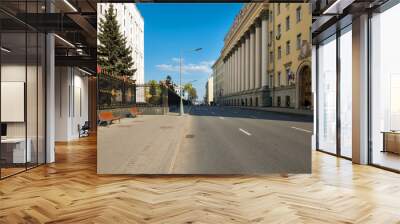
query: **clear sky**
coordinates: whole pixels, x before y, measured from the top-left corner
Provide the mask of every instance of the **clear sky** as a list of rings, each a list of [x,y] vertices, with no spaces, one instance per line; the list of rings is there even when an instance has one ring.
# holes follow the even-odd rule
[[[165,79],[166,75],[170,75],[175,83],[179,84],[179,55],[182,50],[184,72],[182,81],[184,83],[198,80],[192,83],[197,88],[199,100],[203,99],[205,91],[205,84],[212,71],[211,66],[218,57],[223,46],[223,40],[231,25],[237,13],[241,10],[242,4],[230,3],[224,4],[210,3],[212,4],[195,3],[185,4],[181,3],[177,4],[138,3],[137,6],[141,13],[144,19],[144,43],[145,50],[144,54],[145,66],[145,81]],[[204,48],[198,52],[189,52],[197,48]]]

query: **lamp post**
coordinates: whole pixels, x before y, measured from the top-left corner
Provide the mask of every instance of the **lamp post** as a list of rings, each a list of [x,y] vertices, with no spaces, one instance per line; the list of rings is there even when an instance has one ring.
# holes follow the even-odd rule
[[[184,115],[184,111],[182,95],[183,90],[182,83],[182,51],[180,54],[180,58],[179,62],[180,66],[179,72],[180,76],[180,112],[180,116],[183,116]],[[201,48],[197,48],[190,51],[193,52],[197,52],[203,49]]]

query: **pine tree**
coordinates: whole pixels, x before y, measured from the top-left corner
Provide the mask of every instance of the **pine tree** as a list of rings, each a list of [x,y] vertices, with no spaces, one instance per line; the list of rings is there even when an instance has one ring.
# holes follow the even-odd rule
[[[115,12],[113,4],[111,4],[109,9],[106,11],[105,18],[100,19],[98,39],[99,39],[98,53],[98,63],[107,73],[115,75],[133,77],[135,70],[132,68],[134,64],[132,57],[132,49],[127,46],[127,42],[126,38],[120,32],[120,26],[117,21]]]

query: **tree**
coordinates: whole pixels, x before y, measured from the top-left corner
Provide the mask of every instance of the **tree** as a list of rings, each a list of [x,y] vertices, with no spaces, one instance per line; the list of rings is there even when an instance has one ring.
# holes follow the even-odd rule
[[[149,95],[150,93],[149,103],[154,104],[159,104],[160,102],[160,97],[158,93],[161,91],[160,86],[156,80],[151,80],[148,82],[149,88]]]
[[[166,78],[166,85],[169,86],[172,84],[172,77],[169,75],[167,75]]]
[[[194,88],[192,88],[188,93],[189,99],[190,101],[194,101],[198,98],[197,94],[197,90]]]
[[[156,80],[150,80],[148,83],[150,87],[149,88],[149,92],[152,97],[156,95],[157,93],[157,86],[158,84]]]
[[[196,90],[191,83],[188,83],[184,85],[183,90],[188,93],[188,100],[192,101],[197,99],[198,95],[197,97],[197,92]]]
[[[133,68],[134,63],[132,57],[132,49],[127,46],[127,41],[120,31],[120,26],[117,21],[115,12],[113,4],[111,4],[109,9],[107,10],[104,18],[100,19],[98,39],[99,39],[98,52],[98,63],[107,73],[122,76],[132,77],[135,71]]]
[[[173,90],[171,91],[175,91],[175,89],[174,85],[172,81],[172,77],[169,75],[167,75],[166,78],[165,83],[168,89]]]

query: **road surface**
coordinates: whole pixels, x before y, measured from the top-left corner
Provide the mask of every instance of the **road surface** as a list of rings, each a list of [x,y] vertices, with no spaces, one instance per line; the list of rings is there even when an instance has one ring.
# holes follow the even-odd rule
[[[181,174],[254,174],[277,173],[298,173],[311,172],[311,149],[312,121],[311,117],[284,114],[228,107],[205,107],[192,107],[189,113],[184,135],[172,161],[170,173]]]
[[[312,119],[309,117],[229,107],[205,107],[195,106],[190,109],[186,107],[186,116],[178,116],[177,112],[166,115],[145,115],[134,118],[124,118],[112,125],[98,128],[97,166],[99,174],[256,174],[279,173],[304,173],[311,172],[311,147]]]

